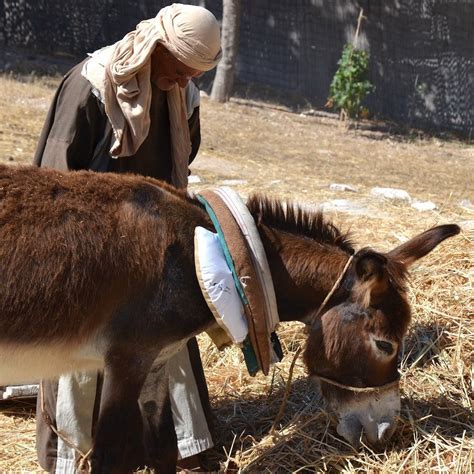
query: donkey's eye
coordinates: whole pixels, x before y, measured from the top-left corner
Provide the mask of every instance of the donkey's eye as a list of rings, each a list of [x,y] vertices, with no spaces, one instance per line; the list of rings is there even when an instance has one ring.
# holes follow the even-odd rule
[[[392,354],[394,350],[393,345],[389,342],[382,340],[375,340],[375,343],[378,349],[388,355],[390,355]]]

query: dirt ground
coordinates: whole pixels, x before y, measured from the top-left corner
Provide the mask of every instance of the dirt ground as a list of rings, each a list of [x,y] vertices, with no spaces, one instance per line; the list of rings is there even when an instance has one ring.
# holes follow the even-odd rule
[[[293,354],[303,342],[302,327],[295,323],[282,327],[280,337],[287,355],[269,377],[248,377],[237,349],[226,350],[223,355],[218,353],[204,335],[200,341],[207,378],[218,425],[219,447],[214,454],[223,473],[238,469],[247,472],[329,471],[334,472],[472,472],[474,424],[472,414],[472,363],[474,352],[473,296],[474,188],[474,146],[467,142],[431,137],[416,131],[400,134],[386,132],[390,125],[368,123],[349,129],[332,115],[295,113],[282,107],[240,99],[218,105],[203,96],[201,109],[202,123],[202,147],[192,167],[192,190],[219,185],[230,185],[244,196],[256,191],[294,200],[307,206],[322,206],[339,227],[351,230],[358,247],[370,245],[385,251],[419,232],[439,223],[458,223],[464,229],[461,235],[442,245],[414,268],[410,285],[414,317],[401,360],[402,382],[402,413],[399,427],[391,444],[381,453],[367,447],[360,452],[353,452],[336,434],[334,419],[326,410],[317,390],[306,379],[301,359],[297,362],[286,412],[273,435],[270,430],[281,403]],[[3,99],[0,104],[0,161],[16,165],[29,163],[58,78],[25,76],[20,79],[4,74],[0,79]],[[0,471],[39,471],[34,450],[34,404],[25,401],[0,403]],[[403,188],[412,200],[389,200],[372,195],[373,187]],[[354,191],[334,191],[329,188],[334,183],[350,185]],[[415,203],[429,201],[433,209],[421,211],[411,206]]]

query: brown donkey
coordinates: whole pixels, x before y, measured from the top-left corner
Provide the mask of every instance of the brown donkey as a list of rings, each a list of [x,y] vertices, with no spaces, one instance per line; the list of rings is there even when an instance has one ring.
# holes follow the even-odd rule
[[[160,182],[140,177],[86,172],[63,173],[35,168],[0,167],[0,385],[57,376],[63,372],[101,368],[106,372],[105,383],[113,387],[108,398],[102,401],[91,464],[94,472],[126,472],[133,468],[133,451],[141,448],[139,407],[137,401],[143,382],[154,360],[165,361],[191,337],[216,324],[203,297],[195,274],[193,237],[196,226],[214,229],[200,202]],[[340,417],[338,432],[355,445],[363,432],[371,443],[385,442],[393,433],[399,408],[397,357],[410,320],[410,310],[406,297],[405,279],[408,266],[438,245],[442,240],[459,232],[457,225],[436,226],[386,254],[367,249],[354,253],[351,242],[319,214],[258,196],[250,199],[247,206],[255,219],[269,262],[281,321],[300,320],[311,326],[305,356],[309,374],[320,378],[323,392]],[[322,309],[321,306],[330,291],[335,290]]]

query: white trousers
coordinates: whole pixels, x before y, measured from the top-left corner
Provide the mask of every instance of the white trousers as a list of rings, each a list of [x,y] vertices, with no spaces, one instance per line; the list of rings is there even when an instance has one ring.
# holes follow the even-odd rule
[[[185,458],[203,451],[212,447],[213,443],[201,403],[187,348],[185,345],[167,364],[171,406],[178,443],[179,458]],[[91,373],[78,373],[61,376],[59,380],[56,410],[56,426],[59,432],[81,452],[85,454],[91,449],[92,445],[91,433],[93,412],[97,387],[97,372]],[[57,443],[57,451],[56,474],[75,474],[79,453],[59,437]],[[139,403],[156,400],[161,395],[156,392],[156,382],[151,371],[142,391]]]

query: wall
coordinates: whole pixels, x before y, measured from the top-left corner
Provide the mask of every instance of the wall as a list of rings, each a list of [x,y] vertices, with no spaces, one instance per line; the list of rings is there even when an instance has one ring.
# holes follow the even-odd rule
[[[360,43],[371,55],[370,77],[377,89],[366,102],[370,110],[377,116],[414,126],[437,130],[453,130],[470,136],[474,127],[474,0],[242,0],[241,42],[236,77],[242,83],[268,86],[289,98],[303,98],[316,107],[323,107],[344,44],[353,38],[360,7],[364,8],[367,19],[363,25]],[[57,0],[4,0],[0,5],[0,25],[6,45],[25,46],[33,51],[70,54],[80,57],[90,51],[119,39],[142,19],[154,16],[161,7],[173,2],[145,0],[76,0],[72,2]],[[186,1],[210,8],[220,19],[222,12],[221,0]]]

